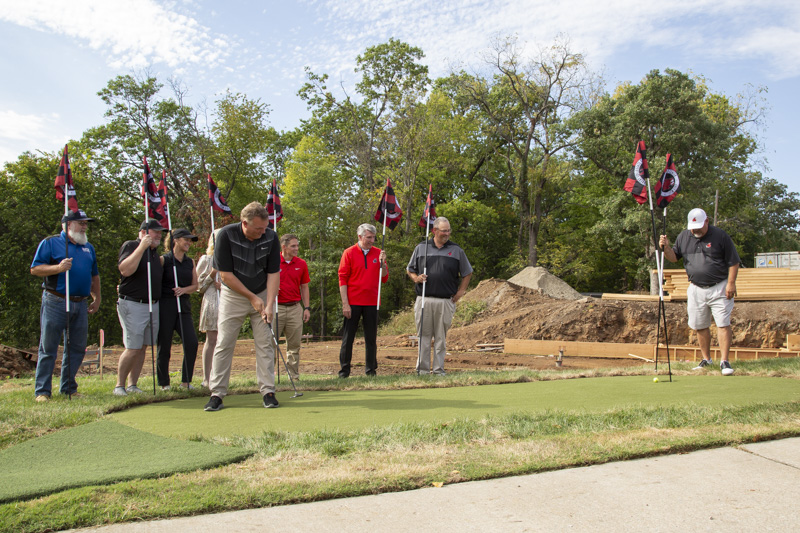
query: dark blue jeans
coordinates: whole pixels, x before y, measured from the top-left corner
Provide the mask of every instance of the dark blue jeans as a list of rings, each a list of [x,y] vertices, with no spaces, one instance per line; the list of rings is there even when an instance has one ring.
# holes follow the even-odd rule
[[[86,348],[88,331],[88,304],[87,300],[80,302],[70,302],[70,312],[68,318],[65,307],[65,300],[43,290],[40,317],[40,323],[41,331],[35,381],[35,395],[43,395],[52,396],[52,376],[57,356],[58,346],[62,341],[69,319],[69,343],[62,360],[60,392],[65,395],[77,392],[77,385],[75,378],[83,360]],[[67,352],[69,356],[69,365],[66,360]]]

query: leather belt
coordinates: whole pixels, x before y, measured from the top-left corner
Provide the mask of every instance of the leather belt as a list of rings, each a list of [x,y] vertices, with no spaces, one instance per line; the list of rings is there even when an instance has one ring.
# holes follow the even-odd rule
[[[699,288],[703,289],[707,289],[715,286],[716,284],[707,285],[703,285],[692,282],[692,284],[693,284]]]
[[[281,306],[288,307],[295,306],[301,302],[299,301],[293,301],[295,302],[281,303],[279,301],[278,305]]]
[[[72,302],[81,302],[87,299],[87,296],[70,296],[69,299]],[[65,299],[65,295],[56,291],[48,289],[44,289],[49,293],[62,299]]]
[[[119,295],[119,299],[135,302],[140,303],[149,303],[149,300],[145,299],[140,299],[131,297],[124,295]],[[152,303],[156,303],[160,300],[157,299],[153,299]]]

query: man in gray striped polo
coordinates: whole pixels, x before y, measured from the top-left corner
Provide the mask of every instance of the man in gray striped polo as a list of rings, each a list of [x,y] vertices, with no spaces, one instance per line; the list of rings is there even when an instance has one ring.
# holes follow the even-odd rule
[[[227,393],[235,344],[245,319],[249,316],[255,344],[257,379],[265,408],[275,408],[279,405],[275,396],[274,359],[274,347],[268,326],[273,320],[274,308],[265,302],[274,302],[277,296],[280,282],[280,248],[276,232],[268,228],[268,212],[259,202],[252,202],[243,209],[240,216],[241,222],[226,226],[218,232],[214,253],[214,266],[220,273],[222,282],[218,318],[218,336],[213,359],[209,385],[211,396],[203,410],[216,412],[224,406],[222,400]]]
[[[449,221],[443,217],[437,217],[432,226],[433,238],[416,246],[407,268],[407,274],[414,281],[417,297],[415,305],[415,321],[419,338],[419,349],[416,370],[418,374],[428,374],[445,375],[444,365],[446,352],[446,334],[451,325],[457,302],[466,292],[473,270],[462,248],[450,240],[451,229]],[[424,313],[422,311],[423,282],[425,286]],[[431,366],[431,342],[432,338],[434,342],[433,351],[433,360]]]

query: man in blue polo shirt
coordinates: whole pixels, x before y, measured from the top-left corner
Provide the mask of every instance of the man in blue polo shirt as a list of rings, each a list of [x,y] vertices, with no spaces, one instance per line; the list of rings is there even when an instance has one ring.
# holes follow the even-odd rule
[[[734,306],[734,297],[736,293],[736,282],[740,261],[737,251],[729,235],[724,231],[709,224],[706,213],[700,207],[689,211],[687,228],[678,235],[674,247],[670,247],[667,235],[660,235],[660,246],[664,251],[664,257],[671,262],[676,262],[682,258],[690,283],[687,293],[688,326],[696,331],[703,358],[695,370],[711,367],[712,361],[710,353],[710,327],[712,316],[716,324],[721,359],[720,366],[722,375],[732,375],[734,371],[728,360],[732,337],[730,316]]]
[[[52,394],[52,377],[59,344],[69,323],[69,343],[65,348],[62,360],[60,392],[64,395],[78,396],[75,376],[82,363],[85,353],[88,331],[88,314],[93,314],[98,310],[101,302],[99,274],[95,250],[88,242],[87,231],[88,223],[94,221],[83,210],[70,212],[62,218],[63,231],[58,235],[46,238],[39,245],[30,268],[31,274],[44,278],[40,319],[41,330],[35,381],[35,399],[39,402],[48,401]],[[66,272],[69,272],[69,287],[67,295]],[[67,297],[69,297],[69,313],[67,313]],[[88,304],[87,299],[91,294],[92,302]]]
[[[415,321],[419,337],[419,349],[416,369],[418,374],[428,374],[445,375],[444,366],[446,351],[446,334],[451,325],[458,300],[465,294],[473,271],[464,251],[456,244],[449,240],[451,229],[449,221],[443,217],[437,217],[432,226],[433,239],[417,245],[407,268],[408,276],[414,281],[417,298],[415,305]],[[423,283],[425,283],[424,321],[423,325],[422,300]],[[433,362],[431,367],[431,339],[434,339]]]

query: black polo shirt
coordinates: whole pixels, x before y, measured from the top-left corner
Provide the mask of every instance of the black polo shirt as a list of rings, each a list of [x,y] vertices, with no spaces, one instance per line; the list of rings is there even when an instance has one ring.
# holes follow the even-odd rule
[[[710,286],[727,279],[729,267],[740,264],[740,259],[734,244],[729,236],[725,231],[713,226],[709,225],[708,230],[704,236],[699,239],[694,237],[690,230],[685,230],[680,233],[676,240],[673,250],[678,259],[683,258],[689,281],[699,286]]]
[[[268,274],[280,273],[280,250],[277,235],[273,230],[268,228],[264,234],[259,239],[252,241],[245,236],[241,227],[241,223],[233,223],[221,229],[216,239],[214,255],[214,264],[216,269],[221,272],[232,272],[250,292],[257,294],[266,289],[267,278]]]
[[[427,272],[426,295],[435,298],[449,298],[456,294],[461,278],[471,274],[473,270],[462,248],[448,239],[443,248],[437,248],[432,238],[424,243],[417,245],[407,267],[407,271],[417,274],[425,273],[426,250],[427,246]],[[422,297],[422,284],[415,283],[416,294]]]
[[[147,268],[148,260],[151,267],[151,292],[153,301],[158,301],[161,295],[162,287],[162,268],[157,251],[149,247],[142,255],[136,271],[130,276],[122,276],[118,288],[119,295],[143,301],[148,301],[147,286],[148,288]],[[118,265],[136,250],[141,241],[137,239],[123,243],[119,253]]]
[[[185,255],[183,261],[179,261],[174,258],[173,252],[168,252],[162,256],[164,260],[161,299],[166,299],[175,300],[174,289],[176,287],[174,273],[177,272],[178,282],[178,287],[186,287],[191,285],[194,276],[194,264],[192,259],[187,255]],[[190,294],[185,294],[181,296],[181,311],[185,313],[191,311],[190,302]],[[172,308],[176,309],[175,303],[172,303]],[[173,272],[173,265],[176,267]]]

